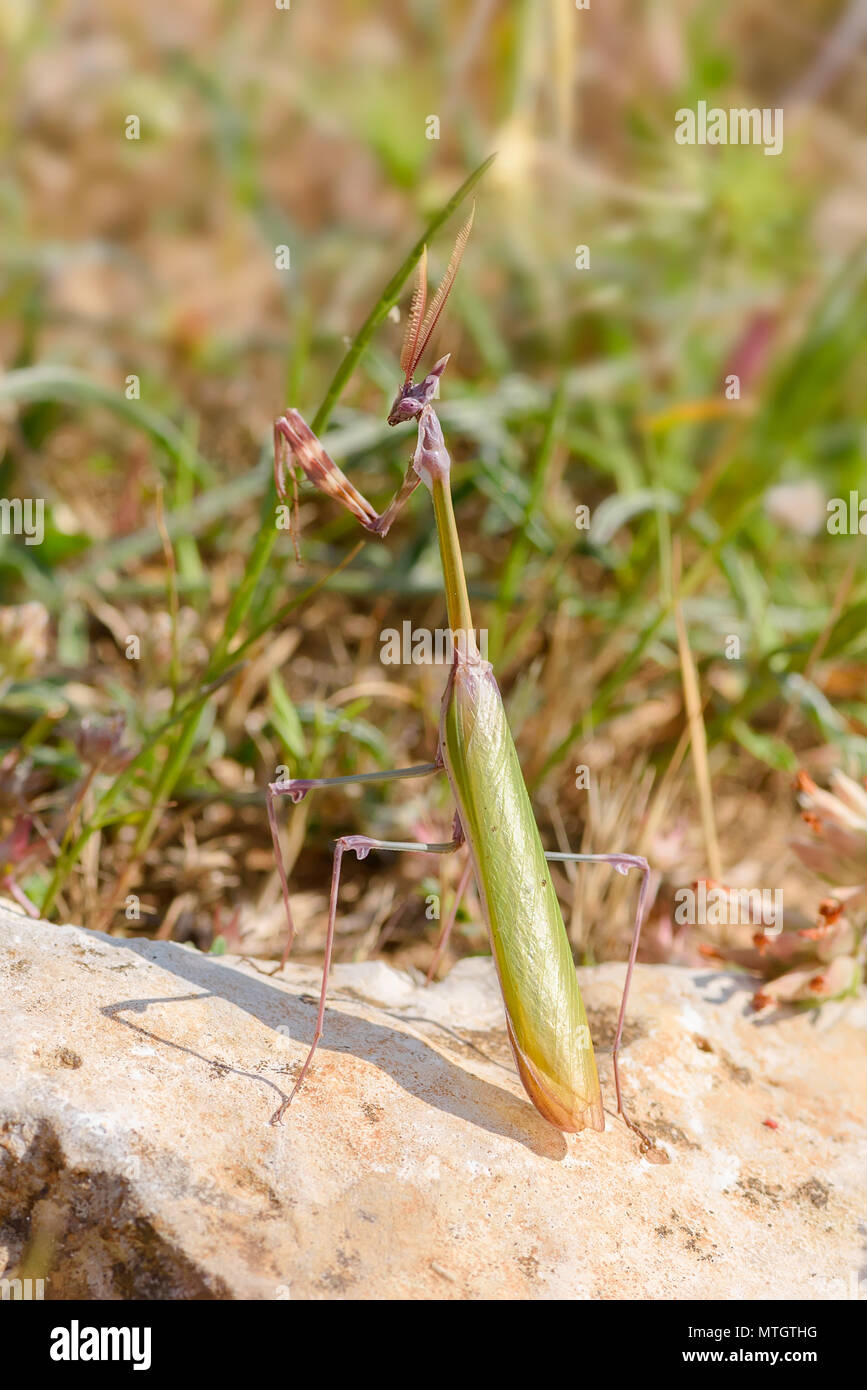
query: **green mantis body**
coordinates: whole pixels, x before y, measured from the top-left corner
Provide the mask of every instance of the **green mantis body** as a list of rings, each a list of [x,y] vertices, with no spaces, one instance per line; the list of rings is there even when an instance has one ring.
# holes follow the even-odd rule
[[[450,461],[432,401],[448,358],[441,359],[421,384],[413,384],[414,371],[450,291],[473,218],[459,235],[445,278],[425,315],[426,267],[423,255],[400,362],[406,378],[389,414],[389,424],[417,418],[419,441],[402,487],[386,511],[378,515],[331,460],[296,411],[288,411],[274,429],[278,491],[284,496],[283,462],[287,448],[313,483],[348,507],[366,529],[384,537],[397,511],[421,480],[431,492],[443,569],[449,625],[454,639],[454,655],[442,704],[435,762],[386,774],[271,784],[269,814],[289,927],[289,948],[294,934],[287,882],[280,851],[274,797],[284,794],[299,801],[313,786],[388,777],[411,777],[445,769],[457,807],[453,841],[438,845],[414,845],[345,835],[336,844],[322,995],[315,1039],[287,1105],[302,1083],[321,1034],[342,854],[351,849],[361,858],[376,847],[446,853],[466,843],[489,935],[505,1006],[508,1034],[522,1082],[537,1111],[561,1130],[604,1129],[604,1115],[594,1053],[568,938],[548,865],[548,859],[603,860],[622,872],[638,866],[644,874],[614,1050],[614,1069],[619,1113],[634,1130],[623,1110],[617,1061],[628,987],[646,900],[649,870],[645,860],[629,855],[545,855],[492,666],[478,653],[450,491]],[[651,1143],[642,1135],[642,1153],[651,1150]]]

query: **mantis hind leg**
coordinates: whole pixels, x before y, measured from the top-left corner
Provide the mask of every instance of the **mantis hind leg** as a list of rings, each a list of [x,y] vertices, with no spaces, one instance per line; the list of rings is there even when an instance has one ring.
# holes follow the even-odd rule
[[[650,867],[645,857],[628,854],[579,854],[555,852],[546,852],[545,858],[550,861],[569,862],[589,862],[609,864],[622,874],[626,874],[630,868],[638,868],[642,874],[630,951],[612,1053],[613,1070],[618,1113],[626,1124],[641,1140],[641,1154],[657,1162],[668,1162],[667,1157],[626,1113],[623,1104],[619,1068],[619,1054],[625,1018],[628,995],[633,973],[641,931],[649,905],[650,883]]]
[[[354,851],[359,860],[366,858],[372,848],[396,851],[415,851],[440,854],[447,854],[456,851],[464,841],[462,835],[449,842],[441,843],[397,842],[376,840],[362,835],[348,835],[339,838],[335,843],[323,975],[314,1037],[307,1056],[290,1094],[275,1113],[271,1120],[272,1125],[280,1123],[285,1112],[303,1083],[322,1035],[327,987],[333,950],[341,866],[344,853]]]

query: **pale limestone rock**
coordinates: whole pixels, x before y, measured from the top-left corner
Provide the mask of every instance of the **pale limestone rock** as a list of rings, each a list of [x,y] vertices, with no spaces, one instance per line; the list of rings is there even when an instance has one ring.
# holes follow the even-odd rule
[[[608,1117],[607,1132],[565,1137],[542,1120],[523,1095],[508,1049],[495,977],[489,960],[466,960],[431,989],[379,962],[335,968],[323,1042],[307,1084],[278,1127],[269,1123],[303,1059],[313,1028],[319,972],[295,965],[274,981],[254,965],[164,942],[130,941],[29,920],[0,905],[0,1265],[49,1277],[47,1297],[459,1298],[852,1298],[863,1272],[865,1192],[865,1001],[851,1000],[810,1013],[753,1014],[750,979],[732,973],[646,965],[637,969],[621,1070],[634,1113],[671,1156],[667,1166],[649,1164],[613,1111],[610,1048],[624,969],[616,964],[579,972],[598,1054]]]

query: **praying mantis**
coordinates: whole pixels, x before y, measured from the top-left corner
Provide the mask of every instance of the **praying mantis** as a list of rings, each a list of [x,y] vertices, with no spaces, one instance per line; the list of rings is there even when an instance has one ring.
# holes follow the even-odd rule
[[[290,471],[297,515],[297,478],[291,459],[318,489],[345,506],[368,531],[382,539],[420,482],[431,494],[442,565],[448,621],[453,637],[453,657],[442,701],[435,758],[429,763],[344,777],[284,780],[268,784],[268,814],[288,928],[284,964],[295,936],[287,877],[279,839],[277,799],[285,796],[297,804],[314,788],[446,774],[456,806],[452,838],[443,844],[385,841],[355,834],[341,836],[335,842],[321,993],[313,1041],[291,1093],[274,1118],[278,1121],[302,1086],[322,1035],[327,987],[333,949],[342,859],[350,851],[363,860],[373,849],[446,855],[468,847],[467,865],[434,955],[437,962],[456,918],[457,903],[473,873],[501,987],[509,1040],[522,1084],[539,1114],[562,1131],[604,1130],[605,1120],[593,1045],[560,906],[547,865],[549,861],[604,862],[623,874],[636,867],[642,875],[627,970],[613,1047],[613,1069],[618,1113],[641,1141],[641,1153],[657,1162],[668,1159],[624,1112],[618,1059],[629,989],[649,893],[650,869],[645,857],[629,854],[576,854],[544,851],[492,666],[478,652],[450,488],[450,458],[433,404],[449,355],[442,357],[417,384],[415,375],[450,294],[472,226],[475,208],[458,235],[445,275],[428,306],[426,247],[419,259],[400,361],[404,379],[387,417],[392,427],[413,419],[418,429],[417,445],[399,490],[380,514],[334,463],[296,409],[288,409],[274,426],[274,469],[278,496],[285,501]]]

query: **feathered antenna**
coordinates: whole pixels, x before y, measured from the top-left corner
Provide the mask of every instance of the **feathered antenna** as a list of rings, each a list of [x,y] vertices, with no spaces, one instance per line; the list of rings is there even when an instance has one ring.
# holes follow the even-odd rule
[[[417,309],[419,318],[424,305],[424,296],[419,297],[418,284],[414,293],[406,339],[401,357],[401,366],[406,374],[406,381],[409,382],[435,328],[452,288],[473,223],[475,208],[474,202],[469,218],[457,236],[447,269],[433,299],[430,304],[419,329],[415,321]],[[418,264],[426,270],[426,254]]]
[[[424,245],[417,267],[417,278],[413,293],[403,345],[400,358],[400,366],[405,375],[406,384],[410,383],[420,353],[417,349],[418,340],[424,314],[427,294],[427,249]]]

